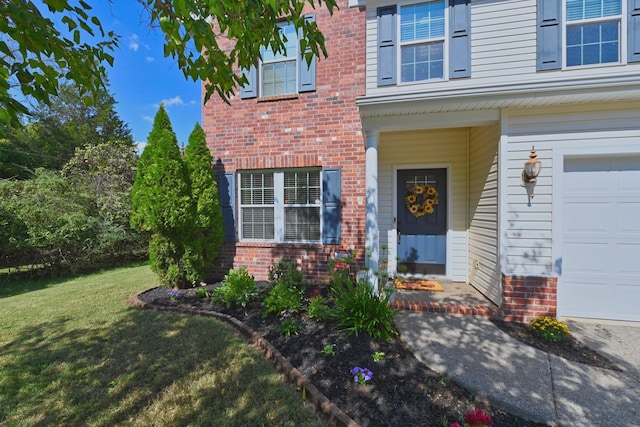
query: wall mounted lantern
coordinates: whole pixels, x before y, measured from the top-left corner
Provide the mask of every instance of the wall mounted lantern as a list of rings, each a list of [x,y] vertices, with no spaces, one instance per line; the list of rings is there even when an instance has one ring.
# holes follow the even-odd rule
[[[531,198],[535,197],[534,196],[533,187],[535,186],[537,178],[541,170],[541,163],[537,156],[536,152],[533,145],[529,155],[529,160],[524,164],[524,168],[522,174],[522,186],[531,188]]]

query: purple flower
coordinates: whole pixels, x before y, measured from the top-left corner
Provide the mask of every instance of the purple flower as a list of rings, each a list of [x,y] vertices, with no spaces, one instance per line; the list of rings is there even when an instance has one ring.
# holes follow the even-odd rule
[[[352,368],[350,372],[354,377],[354,382],[355,382],[362,385],[371,380],[373,376],[373,374],[369,369],[365,368],[357,367],[357,366],[353,368]]]
[[[172,289],[169,293],[170,297],[174,299],[176,299],[182,297],[182,292],[176,289]]]
[[[283,320],[289,317],[296,312],[295,311],[294,309],[290,309],[288,310],[283,310],[281,313],[280,321],[281,320]]]

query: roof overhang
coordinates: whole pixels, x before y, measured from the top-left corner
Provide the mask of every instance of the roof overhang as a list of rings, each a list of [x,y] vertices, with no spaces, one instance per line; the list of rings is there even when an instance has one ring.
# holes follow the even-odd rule
[[[392,130],[408,130],[420,128],[476,126],[498,121],[501,109],[528,108],[576,104],[640,100],[640,75],[599,78],[590,79],[477,87],[449,90],[410,93],[410,92],[359,97],[356,101],[363,124],[363,129]]]

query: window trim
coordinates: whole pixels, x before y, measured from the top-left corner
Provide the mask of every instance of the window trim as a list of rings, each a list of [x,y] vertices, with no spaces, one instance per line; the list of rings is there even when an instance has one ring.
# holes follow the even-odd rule
[[[624,65],[628,63],[627,55],[628,47],[627,27],[628,23],[627,14],[627,7],[628,1],[624,0],[620,0],[621,6],[621,11],[619,15],[615,15],[569,22],[567,19],[567,0],[561,0],[561,42],[562,70],[572,70]],[[567,65],[567,27],[596,23],[604,23],[607,22],[618,22],[619,26],[618,39],[618,48],[619,60],[616,62],[610,62],[579,65]]]
[[[449,65],[450,47],[449,45],[451,36],[449,33],[449,16],[450,10],[449,0],[408,0],[406,1],[398,2],[397,6],[396,27],[396,40],[398,40],[398,48],[396,54],[396,64],[397,86],[402,86],[446,81],[449,80]],[[401,11],[403,7],[425,3],[439,2],[438,1],[442,2],[444,6],[444,32],[442,38],[408,42],[403,42],[401,36]],[[411,81],[402,81],[402,47],[413,45],[437,43],[441,41],[443,44],[443,74],[441,78],[436,78]]]
[[[262,79],[262,61],[258,60],[256,64],[251,66],[247,69],[242,69],[241,72],[248,82],[240,87],[240,99],[249,99],[258,98],[258,101],[265,100],[296,99],[300,93],[316,92],[316,56],[312,57],[311,63],[307,65],[305,56],[309,49],[304,52],[300,51],[300,44],[301,32],[299,29],[296,34],[297,38],[297,54],[295,59],[296,63],[296,85],[295,92],[279,95],[265,96],[261,93]],[[315,14],[307,14],[304,19],[310,22],[316,22]]]
[[[260,60],[258,64],[257,85],[257,97],[287,97],[298,93],[299,83],[300,51],[299,37],[292,24],[285,21],[282,21],[277,24],[281,29],[285,26],[291,26],[296,37],[296,42],[295,53],[293,56],[287,49],[287,57],[277,60],[269,60],[271,61]],[[286,62],[295,62],[295,80],[294,87],[295,91],[269,95],[264,95],[264,80],[263,76],[264,72],[264,65],[288,63]]]
[[[396,72],[398,77],[397,85],[401,86],[430,83],[435,82],[440,82],[449,80],[449,65],[450,47],[449,45],[451,36],[449,33],[449,20],[450,6],[448,0],[409,0],[397,3],[396,32],[396,38],[398,41],[398,48],[396,54]],[[403,42],[401,35],[402,31],[401,22],[401,11],[403,7],[425,3],[432,3],[434,2],[442,2],[444,6],[443,14],[444,18],[444,28],[442,37],[419,41]],[[437,43],[442,41],[443,57],[443,73],[441,78],[431,78],[422,80],[406,81],[402,81],[402,48],[406,46]]]
[[[443,78],[423,80],[416,82],[399,82],[400,59],[399,38],[399,8],[404,5],[421,3],[415,0],[409,1],[405,0],[400,4],[392,4],[376,8],[377,55],[376,62],[376,75],[377,87],[423,84],[427,84],[464,78],[472,78],[471,31],[471,0],[445,0],[445,43]]]
[[[259,170],[243,170],[237,172],[237,182],[240,183],[237,193],[238,217],[238,238],[240,242],[288,243],[289,244],[303,243],[319,244],[323,243],[324,229],[323,209],[325,201],[323,191],[324,191],[323,168],[308,167],[310,168],[257,169]],[[316,205],[299,205],[309,207],[318,206],[318,211],[320,228],[319,229],[319,238],[316,240],[285,240],[285,223],[286,217],[285,212],[286,206],[284,202],[284,176],[286,172],[317,172],[320,185],[320,203]],[[247,207],[255,207],[259,205],[247,205],[241,203],[242,185],[242,174],[258,174],[273,173],[274,197],[274,204],[265,206],[273,206],[274,210],[274,239],[266,239],[244,238],[243,235],[244,224],[243,217],[243,209]]]

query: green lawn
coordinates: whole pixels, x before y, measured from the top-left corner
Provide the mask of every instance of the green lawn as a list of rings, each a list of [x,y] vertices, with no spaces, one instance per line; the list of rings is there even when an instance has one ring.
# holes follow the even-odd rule
[[[230,327],[214,319],[148,311],[129,307],[127,302],[131,296],[156,284],[156,277],[146,266],[116,269],[103,273],[45,283],[3,283],[0,288],[0,425],[15,426],[84,425],[107,426],[119,425],[170,426],[281,426],[320,425],[311,410],[304,406],[300,393],[284,382],[273,366]]]

